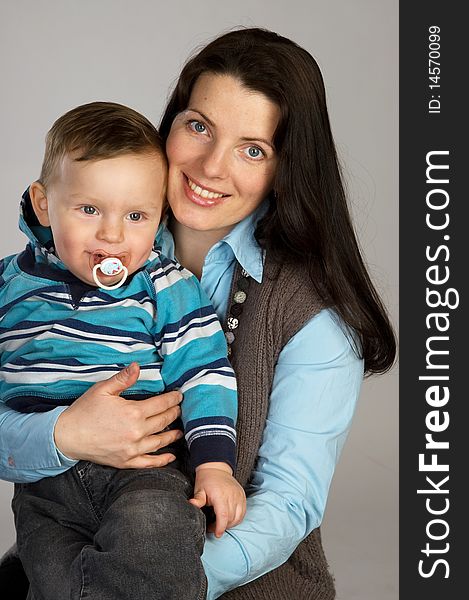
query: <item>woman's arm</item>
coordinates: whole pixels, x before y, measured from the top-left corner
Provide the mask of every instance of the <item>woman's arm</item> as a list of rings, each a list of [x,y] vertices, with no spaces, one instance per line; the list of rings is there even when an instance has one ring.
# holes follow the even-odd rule
[[[77,461],[69,459],[58,451],[54,443],[53,433],[57,419],[67,407],[58,407],[51,411],[43,413],[24,414],[15,411],[0,402],[0,479],[15,482],[33,482],[45,477],[58,475],[74,465]]]
[[[363,363],[355,355],[347,339],[329,311],[324,310],[295,335],[281,352],[275,373],[269,409],[257,466],[248,494],[246,516],[241,524],[231,529],[220,539],[208,536],[202,558],[209,582],[209,600],[217,598],[225,592],[253,580],[285,562],[302,540],[321,523],[331,479],[351,422],[363,376]]]
[[[178,392],[171,392],[140,401],[122,399],[119,394],[135,383],[139,373],[138,366],[134,363],[132,368],[125,369],[107,380],[95,384],[69,407],[60,407],[45,413],[22,414],[11,409],[0,402],[0,478],[15,482],[33,482],[45,477],[58,475],[72,466],[79,460],[86,460],[119,468],[139,468],[163,466],[173,460],[174,456],[168,453],[151,456],[147,454],[176,441],[183,434],[176,430],[162,431],[180,415],[179,405],[182,397]]]

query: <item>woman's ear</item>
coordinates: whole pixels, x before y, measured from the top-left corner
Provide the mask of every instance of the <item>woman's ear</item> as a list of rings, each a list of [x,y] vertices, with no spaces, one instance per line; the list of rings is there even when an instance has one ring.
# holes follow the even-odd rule
[[[48,202],[45,188],[40,182],[36,181],[30,185],[29,189],[29,193],[33,209],[40,224],[47,227],[50,226],[50,223],[48,211]]]

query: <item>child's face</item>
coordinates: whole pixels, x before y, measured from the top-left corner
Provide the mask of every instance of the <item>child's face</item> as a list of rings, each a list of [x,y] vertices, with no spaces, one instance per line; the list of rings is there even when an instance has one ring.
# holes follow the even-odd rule
[[[91,285],[96,285],[92,276],[93,267],[107,256],[118,257],[131,274],[140,268],[146,261],[152,249],[156,232],[160,221],[165,194],[166,166],[161,156],[156,153],[149,154],[129,154],[103,160],[79,162],[73,160],[73,156],[65,156],[46,192],[38,182],[31,185],[30,193],[33,206],[40,223],[52,229],[56,254],[73,274],[81,280]],[[107,276],[100,272],[99,278],[106,285],[112,285],[121,279],[121,275]]]

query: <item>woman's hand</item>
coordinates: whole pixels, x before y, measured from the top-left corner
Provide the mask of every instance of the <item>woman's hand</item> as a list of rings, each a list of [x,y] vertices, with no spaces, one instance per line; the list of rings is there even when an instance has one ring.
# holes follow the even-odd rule
[[[118,468],[147,468],[164,466],[174,460],[175,456],[170,453],[155,455],[146,454],[171,444],[182,436],[182,432],[178,430],[162,431],[179,416],[182,396],[179,392],[169,392],[144,400],[136,401],[123,399],[118,395],[137,381],[140,369],[137,363],[133,363],[107,380],[95,384],[60,415],[55,426],[54,437],[57,448],[67,457],[77,460],[86,460]]]

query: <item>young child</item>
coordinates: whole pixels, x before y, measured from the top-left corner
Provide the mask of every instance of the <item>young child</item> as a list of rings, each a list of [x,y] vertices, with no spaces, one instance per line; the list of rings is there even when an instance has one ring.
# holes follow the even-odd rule
[[[56,121],[48,133],[41,175],[23,196],[20,228],[31,240],[23,252],[0,262],[0,400],[19,412],[37,412],[72,403],[93,385],[128,367],[141,373],[123,397],[138,400],[176,389],[183,393],[182,418],[192,468],[195,472],[195,489],[215,508],[217,534],[240,521],[245,509],[244,492],[232,475],[235,464],[236,385],[233,372],[226,357],[226,343],[219,322],[193,274],[164,257],[154,245],[164,203],[167,166],[163,145],[155,128],[143,116],[120,104],[95,102],[71,110]],[[205,598],[205,578],[200,559],[204,537],[204,514],[188,501],[192,494],[191,477],[181,471],[182,455],[176,462],[164,468],[121,470],[81,461],[65,473],[30,484],[16,484],[13,503],[20,556],[31,584],[31,598],[56,599],[87,597],[97,600],[125,598]]]

